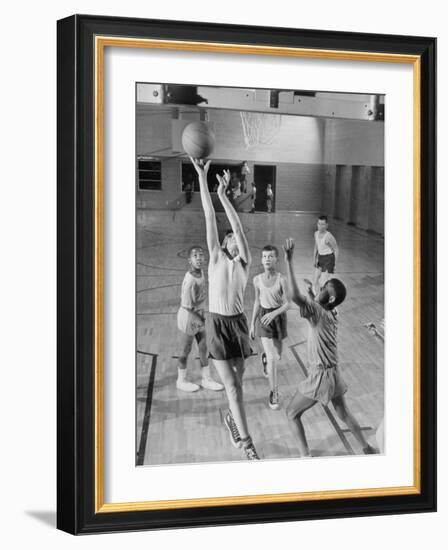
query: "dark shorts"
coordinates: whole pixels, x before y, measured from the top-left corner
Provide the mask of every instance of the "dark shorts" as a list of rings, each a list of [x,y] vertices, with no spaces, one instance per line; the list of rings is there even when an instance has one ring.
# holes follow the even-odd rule
[[[317,267],[322,270],[322,272],[334,273],[335,265],[335,256],[332,252],[332,254],[324,255],[318,255],[318,258]]]
[[[259,337],[263,337],[272,339],[281,340],[280,341],[287,337],[287,317],[285,312],[278,316],[267,326],[263,326],[261,323],[261,319],[265,314],[270,312],[275,311],[276,308],[271,309],[267,309],[260,306],[259,313],[256,322],[256,335]]]
[[[250,357],[252,351],[250,345],[248,325],[246,317],[244,313],[231,316],[226,316],[210,312],[207,324],[207,340],[209,355],[210,358],[218,360],[225,360]]]

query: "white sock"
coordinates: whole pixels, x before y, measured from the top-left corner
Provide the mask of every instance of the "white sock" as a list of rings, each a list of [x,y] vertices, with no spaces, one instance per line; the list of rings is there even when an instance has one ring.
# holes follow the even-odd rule
[[[203,367],[202,368],[202,378],[210,378],[211,374],[210,373],[210,366],[205,366]]]
[[[178,380],[181,381],[185,381],[186,379],[186,369],[182,369],[178,368]]]

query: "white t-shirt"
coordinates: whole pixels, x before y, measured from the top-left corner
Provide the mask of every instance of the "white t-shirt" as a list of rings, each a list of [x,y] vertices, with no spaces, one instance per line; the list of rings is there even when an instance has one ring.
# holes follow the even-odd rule
[[[318,253],[320,255],[328,255],[334,253],[334,248],[333,250],[332,244],[335,240],[332,234],[327,230],[322,236],[319,231],[316,231],[314,235]]]
[[[210,312],[228,316],[242,313],[244,310],[244,292],[247,284],[249,267],[239,255],[234,258],[230,258],[223,250],[219,250],[216,262],[210,262],[208,270],[209,280],[209,310]]]

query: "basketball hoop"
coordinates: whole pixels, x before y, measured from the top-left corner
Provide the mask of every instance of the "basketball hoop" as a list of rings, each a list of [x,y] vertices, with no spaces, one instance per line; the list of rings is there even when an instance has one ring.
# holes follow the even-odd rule
[[[275,114],[240,111],[245,144],[247,149],[253,148],[262,145],[266,145],[271,143],[279,131],[282,123],[282,116]]]

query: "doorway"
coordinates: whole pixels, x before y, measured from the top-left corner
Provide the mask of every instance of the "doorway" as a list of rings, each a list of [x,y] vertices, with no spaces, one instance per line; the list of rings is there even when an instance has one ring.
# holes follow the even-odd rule
[[[256,185],[256,192],[255,209],[256,211],[267,212],[268,208],[267,205],[267,187],[270,183],[273,193],[272,211],[275,212],[276,200],[276,165],[254,165],[254,181]]]

